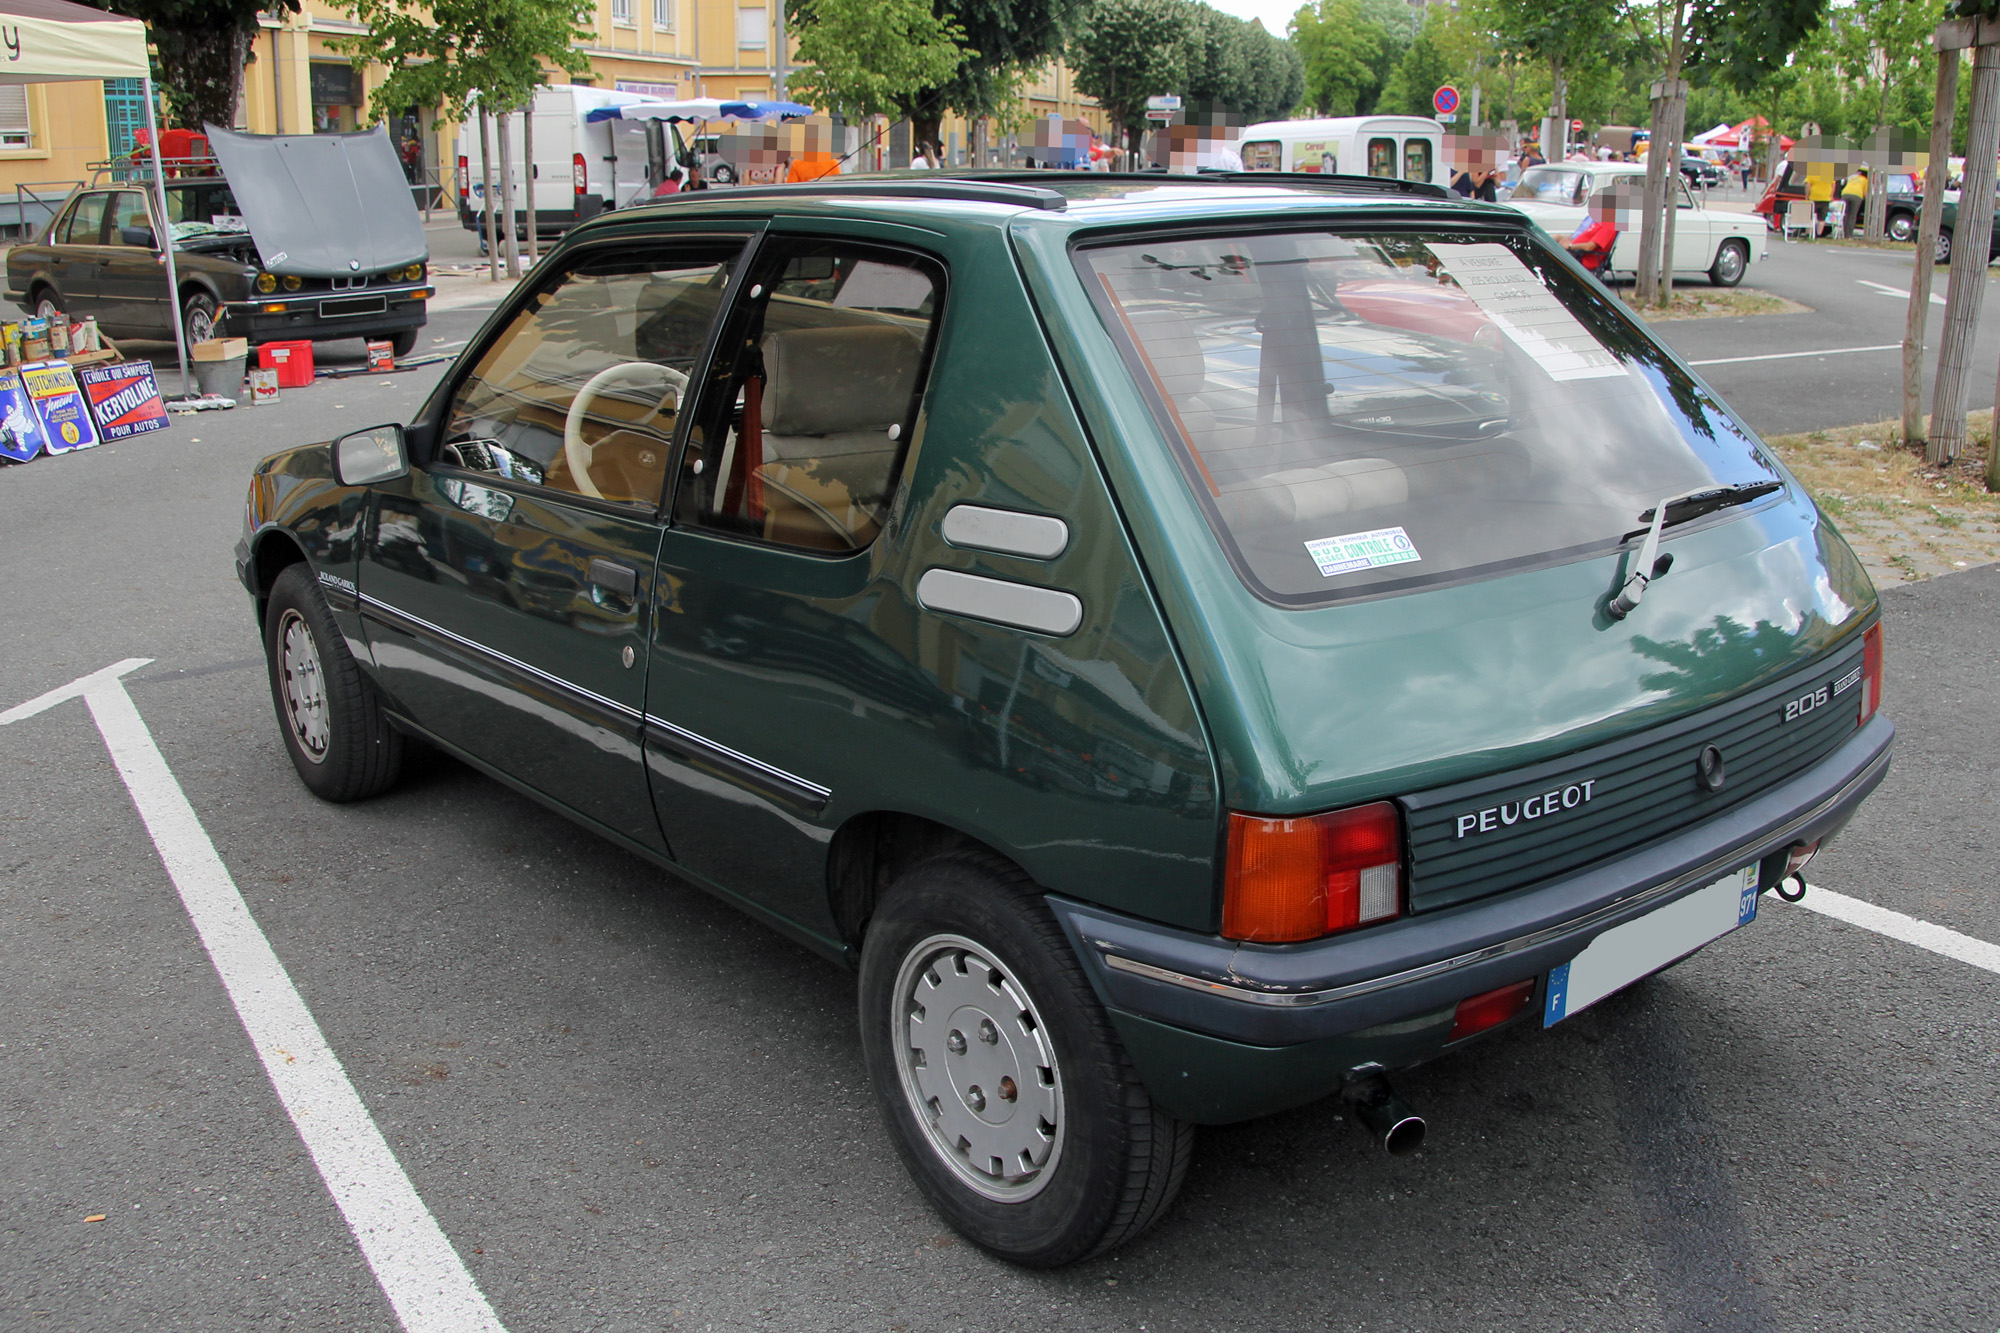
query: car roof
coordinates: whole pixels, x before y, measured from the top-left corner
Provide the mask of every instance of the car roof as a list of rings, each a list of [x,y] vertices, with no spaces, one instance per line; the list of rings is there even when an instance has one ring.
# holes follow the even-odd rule
[[[1521,225],[1520,213],[1469,201],[1433,184],[1379,178],[1267,172],[1135,173],[1024,170],[1018,171],[925,171],[855,174],[785,185],[741,187],[670,195],[642,206],[601,215],[571,234],[581,237],[642,218],[720,217],[732,214],[853,217],[864,214],[883,221],[922,224],[926,219],[1001,226],[1026,221],[1073,231],[1106,226],[1261,219],[1308,210],[1390,210],[1407,215],[1463,216],[1472,211],[1509,225]]]

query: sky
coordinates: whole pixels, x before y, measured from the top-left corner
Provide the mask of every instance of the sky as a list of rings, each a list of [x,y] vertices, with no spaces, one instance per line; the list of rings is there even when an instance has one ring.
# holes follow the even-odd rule
[[[1213,8],[1243,19],[1258,18],[1266,30],[1279,37],[1284,36],[1287,26],[1303,0],[1207,0]]]

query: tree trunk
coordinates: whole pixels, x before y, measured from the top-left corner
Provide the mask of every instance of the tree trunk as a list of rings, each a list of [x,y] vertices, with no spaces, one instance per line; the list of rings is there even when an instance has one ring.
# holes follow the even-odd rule
[[[1666,155],[1660,151],[1667,137],[1668,99],[1664,96],[1652,98],[1649,141],[1641,217],[1640,244],[1635,300],[1643,308],[1661,301],[1660,286],[1662,215],[1663,205],[1669,202]]]
[[[531,268],[538,258],[538,230],[537,221],[538,175],[535,163],[533,133],[534,103],[533,94],[523,116],[523,140],[524,176],[523,185],[527,195],[524,207],[526,220],[525,231],[528,264]],[[583,183],[579,182],[572,185],[573,197],[577,186]]]
[[[148,25],[158,54],[160,76],[158,84],[164,94],[168,123],[173,127],[201,133],[205,122],[233,129],[249,36],[233,24],[180,28]]]
[[[1661,220],[1660,305],[1665,306],[1672,304],[1674,273],[1673,250],[1681,189],[1679,164],[1682,150],[1681,141],[1685,129],[1686,83],[1676,78],[1669,98],[1667,155],[1668,191]]]
[[[1985,283],[1995,184],[1996,150],[2000,150],[2000,47],[1982,45],[1975,50],[1965,166],[1955,230],[1944,324],[1940,343],[1926,460],[1936,466],[1952,461],[1963,448],[1965,437],[1963,394],[1966,363],[1977,327]],[[1929,256],[1918,253],[1917,263],[1928,262]]]
[[[941,130],[942,116],[940,112],[933,111],[911,118],[912,146],[913,156],[920,153],[933,168],[942,167],[941,142]]]
[[[509,122],[513,113],[509,111],[497,114],[497,136],[500,165],[501,213],[503,228],[502,242],[505,254],[505,269],[508,279],[518,279],[521,275],[519,248],[517,235],[518,223],[511,155],[511,138]]]
[[[1914,442],[1924,440],[1922,359],[1934,270],[1933,257],[1942,209],[1955,116],[1958,83],[1962,58],[1960,51],[1940,51],[1935,107],[1916,243],[1916,250],[1903,353],[1903,416],[1904,440]]]
[[[495,211],[495,185],[493,173],[491,119],[483,98],[478,105],[478,112],[482,173],[483,228],[489,265],[489,279],[499,281],[499,247]]]

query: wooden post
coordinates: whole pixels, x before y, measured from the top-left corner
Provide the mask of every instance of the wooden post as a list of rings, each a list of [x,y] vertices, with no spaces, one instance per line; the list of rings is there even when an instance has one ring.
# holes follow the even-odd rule
[[[1957,91],[1962,55],[1958,49],[1945,49],[1939,40],[1937,88],[1928,159],[1925,171],[1903,357],[1903,431],[1907,443],[1925,440],[1923,412],[1923,353],[1934,267],[1933,258],[1942,209],[1954,125]]]
[[[1975,46],[1965,168],[1955,229],[1944,325],[1940,343],[1926,460],[1937,466],[1952,461],[1963,448],[1965,440],[1964,378],[1984,291],[1995,186],[1996,154],[2000,147],[2000,46],[1989,44]]]

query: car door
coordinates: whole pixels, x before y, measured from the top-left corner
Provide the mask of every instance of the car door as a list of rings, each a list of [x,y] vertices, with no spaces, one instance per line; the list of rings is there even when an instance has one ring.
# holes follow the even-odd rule
[[[445,744],[628,843],[665,852],[639,748],[667,461],[685,397],[748,234],[741,232],[664,244],[625,240],[580,247],[534,280],[433,400],[428,456],[402,481],[379,487],[357,577],[369,647],[384,687],[404,714]]]
[[[880,747],[884,715],[921,715],[937,707],[908,677],[911,626],[902,598],[882,592],[882,532],[900,484],[945,292],[945,269],[928,254],[841,239],[774,235],[752,263],[743,301],[728,323],[676,471],[674,521],[663,540],[653,668],[647,683],[647,751],[660,817],[680,865],[790,921],[825,925],[824,845],[832,830],[818,824],[835,777]]]
[[[1676,177],[1671,186],[1676,192],[1678,210],[1675,222],[1674,253],[1674,271],[1678,274],[1698,274],[1706,272],[1712,264],[1718,241],[1715,222],[1707,211],[1697,207],[1684,177]]]
[[[110,196],[103,261],[99,267],[101,322],[116,335],[172,337],[172,321],[168,315],[167,282],[160,230],[156,228],[146,192],[126,189]],[[140,229],[151,235],[153,245],[132,243]]]
[[[59,307],[74,319],[103,314],[101,271],[112,258],[102,240],[111,198],[110,192],[92,191],[80,195],[53,232],[55,277],[60,289]]]

